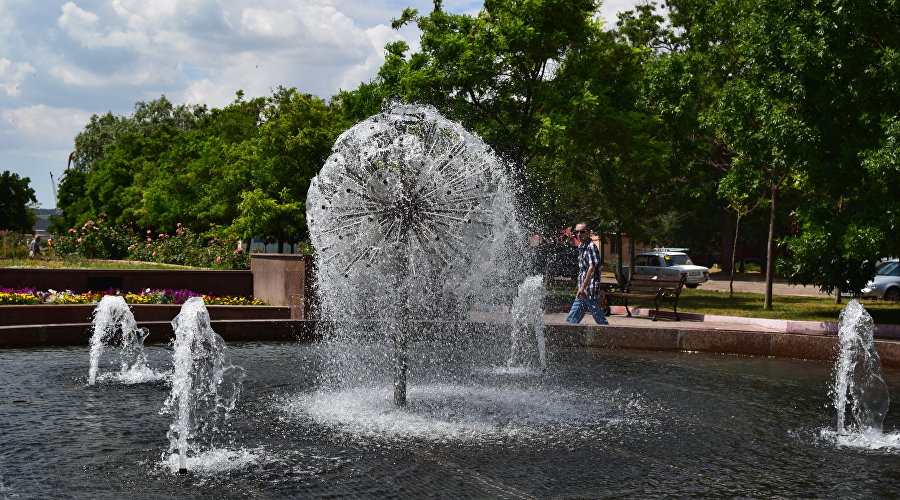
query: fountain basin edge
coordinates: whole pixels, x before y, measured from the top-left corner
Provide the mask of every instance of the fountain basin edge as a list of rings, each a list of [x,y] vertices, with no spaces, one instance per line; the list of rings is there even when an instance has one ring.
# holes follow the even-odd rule
[[[605,348],[670,351],[680,351],[832,361],[838,349],[837,336],[788,333],[714,329],[547,324],[545,333],[550,347]],[[309,342],[321,340],[316,332],[317,320],[226,320],[212,321],[212,328],[228,342],[265,341],[290,341]],[[73,324],[56,324],[0,326],[0,348],[12,348],[75,345],[87,345],[91,334],[91,325],[87,323]],[[900,367],[900,341],[877,339],[875,344],[884,366]],[[139,326],[150,329],[150,333],[146,341],[152,343],[167,343],[174,335],[169,321],[140,322]],[[477,328],[478,322],[455,322],[461,328]],[[422,321],[423,326],[440,322]]]

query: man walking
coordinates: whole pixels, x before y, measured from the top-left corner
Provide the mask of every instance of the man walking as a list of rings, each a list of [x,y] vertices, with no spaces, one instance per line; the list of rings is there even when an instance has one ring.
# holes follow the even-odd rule
[[[599,302],[599,293],[601,279],[600,260],[599,250],[590,237],[590,231],[586,222],[579,222],[570,236],[569,236],[578,247],[578,260],[579,266],[578,287],[574,301],[567,318],[567,323],[576,324],[581,322],[588,308],[597,324],[604,325],[608,324],[603,311]]]

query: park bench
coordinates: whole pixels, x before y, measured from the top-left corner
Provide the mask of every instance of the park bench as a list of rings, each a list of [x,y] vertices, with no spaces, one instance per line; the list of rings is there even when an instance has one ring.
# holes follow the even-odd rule
[[[676,321],[680,319],[677,309],[678,300],[686,279],[686,275],[672,276],[633,275],[628,283],[623,287],[612,286],[604,291],[608,302],[612,299],[622,299],[628,316],[632,316],[628,305],[629,299],[648,299],[653,300],[655,309],[652,320],[656,321],[661,306],[669,305],[675,314]]]

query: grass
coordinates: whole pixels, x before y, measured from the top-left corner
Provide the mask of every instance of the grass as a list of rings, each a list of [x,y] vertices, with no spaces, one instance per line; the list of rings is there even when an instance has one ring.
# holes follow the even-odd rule
[[[77,259],[39,258],[35,259],[25,258],[20,259],[14,258],[0,259],[0,268],[39,268],[62,269],[176,269],[202,269],[158,263],[123,261],[105,261],[101,260]]]
[[[686,312],[727,316],[806,321],[818,321],[833,322],[838,320],[840,311],[845,307],[847,300],[840,304],[834,304],[834,297],[810,297],[775,295],[773,299],[772,310],[763,309],[764,295],[760,294],[735,292],[733,297],[729,297],[729,293],[697,288],[683,290],[678,303],[678,312]],[[900,324],[900,304],[871,299],[859,299],[877,324]],[[574,292],[572,284],[555,284],[549,292],[547,303],[549,307],[571,305]],[[646,307],[653,307],[652,301],[642,300],[629,301],[629,306]]]

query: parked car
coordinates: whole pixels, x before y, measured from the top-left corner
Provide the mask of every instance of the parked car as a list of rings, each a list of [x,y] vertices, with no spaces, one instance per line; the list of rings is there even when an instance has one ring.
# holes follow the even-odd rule
[[[873,280],[868,283],[863,289],[861,294],[863,297],[882,298],[894,302],[900,301],[900,259],[890,259],[879,264],[876,268],[876,274]]]
[[[675,276],[682,275],[686,276],[685,287],[694,288],[709,280],[709,268],[702,266],[694,265],[692,261],[686,252],[687,248],[655,248],[649,251],[636,255],[633,264],[633,273],[639,275]]]

